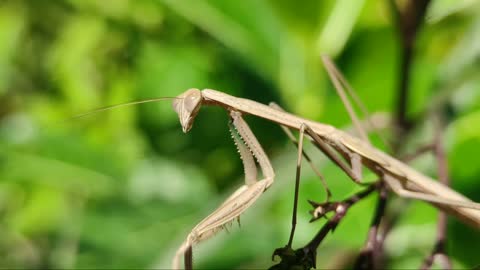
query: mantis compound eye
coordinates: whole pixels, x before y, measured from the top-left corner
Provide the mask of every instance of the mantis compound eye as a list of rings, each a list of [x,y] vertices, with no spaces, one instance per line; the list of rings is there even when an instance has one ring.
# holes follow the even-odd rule
[[[193,124],[194,119],[198,113],[201,106],[202,100],[202,96],[201,91],[195,88],[191,88],[177,97],[173,102],[173,108],[179,117],[180,122],[182,126],[182,129],[184,133],[188,132],[191,128]]]

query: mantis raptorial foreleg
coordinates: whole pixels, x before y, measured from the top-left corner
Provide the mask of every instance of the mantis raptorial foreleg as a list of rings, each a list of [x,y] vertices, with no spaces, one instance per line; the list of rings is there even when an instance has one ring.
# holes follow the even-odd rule
[[[177,251],[173,263],[173,269],[180,269],[179,262],[181,256],[191,249],[193,245],[207,239],[224,228],[224,226],[240,216],[247,208],[255,202],[258,198],[274,181],[274,172],[269,160],[264,151],[251,130],[241,116],[241,112],[231,111],[230,115],[232,122],[231,132],[238,149],[243,162],[245,173],[245,185],[238,189],[218,208],[192,229],[186,240]],[[257,173],[254,159],[255,157],[263,173],[264,179],[256,181]],[[191,265],[191,262],[187,262],[186,265]]]
[[[245,191],[248,187],[253,185],[257,180],[257,169],[254,158],[250,151],[250,150],[243,140],[237,132],[233,124],[233,121],[229,121],[229,128],[231,136],[234,141],[243,164],[245,180],[245,185],[239,188],[224,201],[221,205],[227,204],[231,200],[241,193]]]

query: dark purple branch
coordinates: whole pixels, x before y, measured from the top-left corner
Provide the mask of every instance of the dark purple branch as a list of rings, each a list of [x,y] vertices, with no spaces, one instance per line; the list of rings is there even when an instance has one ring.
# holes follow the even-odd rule
[[[385,186],[381,185],[379,193],[380,193],[377,204],[373,220],[369,230],[368,235],[367,241],[364,247],[355,262],[354,269],[379,269],[382,264],[381,261],[382,255],[383,253],[381,248],[382,246],[377,239],[381,221],[386,209],[387,195],[388,193]]]
[[[192,247],[190,247],[185,251],[184,258],[184,262],[185,270],[192,270],[193,268],[193,256]]]
[[[394,19],[394,21],[397,26],[402,46],[401,51],[399,82],[397,93],[396,122],[399,129],[402,133],[407,131],[411,128],[412,123],[407,116],[407,109],[409,97],[409,90],[412,60],[414,57],[414,50],[416,37],[424,18],[430,0],[412,0],[408,2],[404,12],[400,11],[394,0],[389,0],[390,5]]]
[[[397,27],[399,33],[401,44],[401,57],[397,95],[396,117],[395,121],[398,132],[394,142],[394,154],[399,152],[399,149],[412,126],[412,122],[407,118],[407,110],[409,95],[410,76],[416,37],[419,29],[422,23],[430,0],[409,0],[404,11],[400,10],[394,0],[389,0],[390,7],[394,23]],[[388,196],[384,186],[382,187],[376,211],[366,244],[356,262],[355,268],[360,269],[368,268],[373,269],[382,267],[383,245],[385,239],[388,233],[398,218],[398,215],[385,217],[385,211]],[[382,219],[385,219],[382,230],[379,229]]]

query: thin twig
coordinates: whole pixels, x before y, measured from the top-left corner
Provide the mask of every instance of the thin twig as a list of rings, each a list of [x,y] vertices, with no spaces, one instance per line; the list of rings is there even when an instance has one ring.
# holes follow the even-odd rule
[[[394,0],[389,0],[395,22],[399,31],[402,46],[401,51],[400,77],[397,95],[396,122],[401,131],[404,132],[408,131],[412,126],[412,122],[407,115],[407,108],[409,97],[409,90],[412,61],[414,57],[414,50],[417,33],[423,21],[430,0],[412,0],[408,2],[404,12],[400,11]]]

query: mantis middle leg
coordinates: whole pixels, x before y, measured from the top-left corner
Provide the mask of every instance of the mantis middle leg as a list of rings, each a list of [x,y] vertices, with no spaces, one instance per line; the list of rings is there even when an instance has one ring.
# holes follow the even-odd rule
[[[300,136],[298,142],[296,139],[290,130],[290,129],[284,126],[281,126],[282,129],[297,148],[298,150],[297,158],[296,171],[295,189],[293,205],[292,218],[292,225],[288,243],[285,247],[290,248],[292,244],[296,226],[296,222],[298,201],[299,187],[301,169],[302,155],[306,159],[312,169],[319,178],[327,194],[326,202],[327,200],[328,202],[331,196],[331,192],[324,178],[316,168],[310,158],[304,150],[303,147],[303,141],[304,137],[303,135],[304,131],[303,127],[300,131]],[[269,106],[279,111],[284,111],[280,106],[273,102],[270,102]]]

